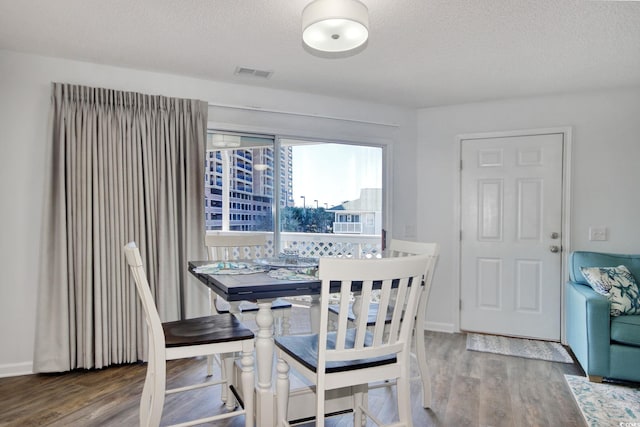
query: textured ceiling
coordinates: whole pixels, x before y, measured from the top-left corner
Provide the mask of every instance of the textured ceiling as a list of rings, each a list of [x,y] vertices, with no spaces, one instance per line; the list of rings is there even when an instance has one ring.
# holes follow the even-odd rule
[[[367,48],[356,56],[337,59],[318,58],[304,50],[301,43],[300,14],[307,0],[0,0],[0,48],[112,65],[192,76],[206,79],[323,94],[410,107],[425,107],[511,97],[640,85],[640,1],[538,0],[363,0],[370,10],[370,38]],[[269,80],[234,75],[237,66],[274,71]]]

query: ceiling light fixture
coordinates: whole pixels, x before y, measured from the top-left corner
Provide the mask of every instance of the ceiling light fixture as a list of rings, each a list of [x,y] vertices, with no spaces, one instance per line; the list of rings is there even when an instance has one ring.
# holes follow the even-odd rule
[[[366,6],[358,0],[314,0],[305,7],[302,13],[303,42],[310,48],[323,52],[346,52],[356,49],[364,44],[368,38],[368,29],[369,25],[368,10]]]

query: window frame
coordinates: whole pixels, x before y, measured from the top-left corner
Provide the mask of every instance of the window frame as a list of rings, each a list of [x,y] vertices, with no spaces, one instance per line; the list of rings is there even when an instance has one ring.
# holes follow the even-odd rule
[[[292,140],[318,144],[327,143],[375,147],[381,148],[382,188],[382,226],[381,237],[384,249],[386,236],[390,235],[391,224],[393,224],[391,204],[392,198],[391,190],[393,186],[393,170],[392,141],[385,139],[375,141],[371,138],[354,139],[350,137],[341,138],[331,137],[324,137],[313,135],[304,135],[308,132],[270,132],[264,129],[257,129],[251,126],[234,125],[218,123],[209,121],[207,128],[207,133],[222,133],[253,137],[259,137],[273,139],[274,143],[274,153],[280,153],[283,140]],[[281,232],[280,228],[281,214],[281,207],[279,201],[282,189],[279,174],[284,170],[284,174],[291,174],[292,165],[290,161],[284,166],[280,155],[274,155],[274,173],[278,178],[273,180],[274,191],[272,213],[274,226],[272,231],[273,237],[273,246],[275,253],[279,253],[281,249]],[[204,224],[205,232],[209,232]]]

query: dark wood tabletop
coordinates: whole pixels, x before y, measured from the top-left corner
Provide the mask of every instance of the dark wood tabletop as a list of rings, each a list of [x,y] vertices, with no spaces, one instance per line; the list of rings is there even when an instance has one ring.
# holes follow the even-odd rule
[[[253,301],[261,299],[272,299],[284,297],[311,295],[320,294],[321,286],[321,281],[317,279],[311,280],[281,280],[270,277],[266,272],[260,273],[228,275],[197,273],[193,270],[197,267],[212,263],[209,261],[188,261],[188,271],[218,295],[228,301]]]

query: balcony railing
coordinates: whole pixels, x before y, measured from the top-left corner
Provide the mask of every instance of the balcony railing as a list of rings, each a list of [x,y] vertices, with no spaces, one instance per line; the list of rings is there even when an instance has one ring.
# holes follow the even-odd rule
[[[381,240],[381,236],[377,235],[341,235],[329,233],[293,233],[285,232],[281,234],[281,248],[293,249],[298,251],[299,255],[303,257],[340,256],[358,258],[363,258],[378,257],[382,254]],[[267,256],[277,256],[272,232],[254,232],[257,233],[264,233],[267,237]],[[237,232],[208,231],[208,233],[225,235],[226,234],[237,234]]]
[[[353,258],[378,258],[382,256],[381,235],[341,235],[325,233],[281,233],[281,248],[297,250],[300,257],[312,257],[316,258],[334,256]],[[263,234],[267,235],[267,242],[265,256],[270,257],[277,256],[276,247],[272,232],[250,232]],[[309,296],[288,297],[302,304],[311,305],[313,300]],[[223,235],[234,234],[242,234],[247,232],[234,231],[228,232],[216,231],[209,229],[206,234],[219,234]],[[215,226],[220,226],[214,222]],[[240,255],[236,253],[234,257]]]

